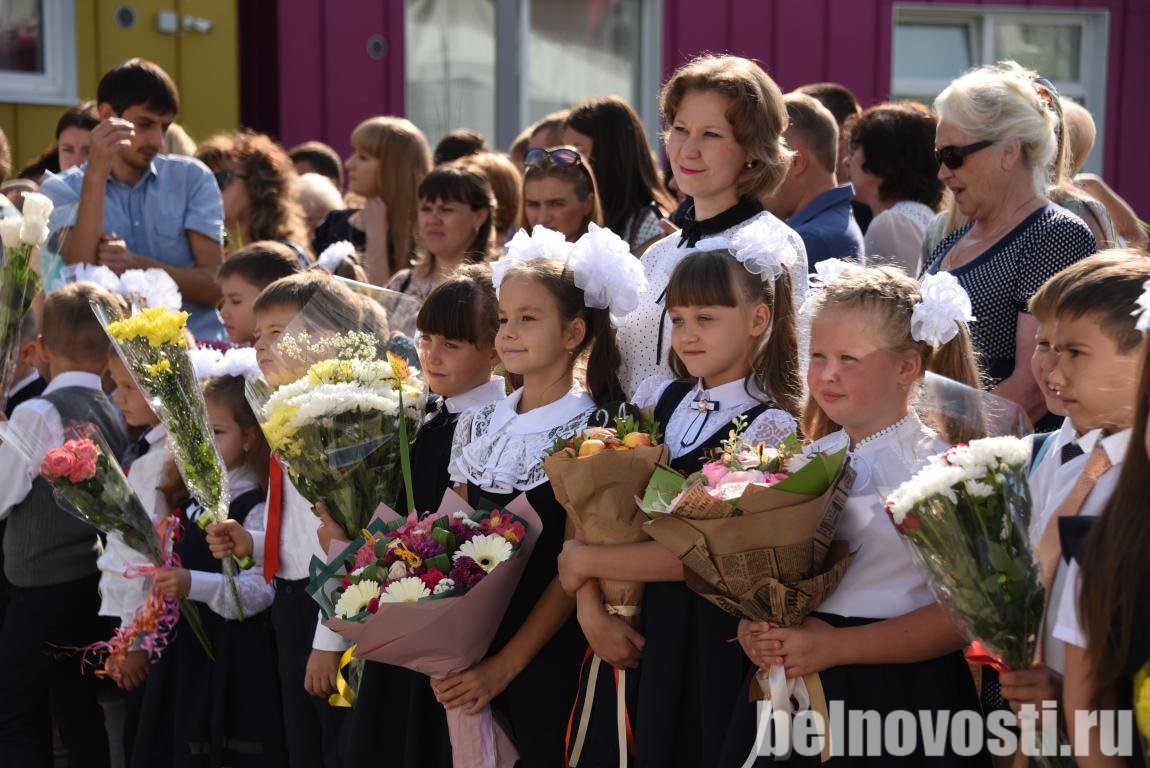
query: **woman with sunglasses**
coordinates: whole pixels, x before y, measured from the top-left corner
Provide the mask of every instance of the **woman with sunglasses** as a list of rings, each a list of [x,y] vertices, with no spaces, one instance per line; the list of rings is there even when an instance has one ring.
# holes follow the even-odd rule
[[[725,55],[703,55],[680,67],[664,86],[659,100],[666,125],[665,144],[674,179],[680,191],[690,198],[681,232],[672,233],[649,247],[641,257],[650,290],[640,296],[640,304],[618,330],[618,343],[622,356],[621,380],[628,395],[633,396],[643,379],[669,371],[667,359],[671,334],[663,294],[675,266],[703,240],[717,237],[729,240],[747,226],[769,231],[775,241],[790,244],[800,256],[790,270],[796,306],[802,306],[807,286],[806,251],[800,236],[764,209],[759,199],[776,191],[788,172],[791,154],[782,136],[788,118],[780,88],[756,63],[740,57]],[[755,239],[768,239],[765,231],[760,231]]]
[[[527,151],[525,157],[519,221],[521,227],[530,231],[537,224],[562,233],[569,242],[574,242],[586,232],[590,222],[603,225],[603,217],[595,176],[580,153],[573,147],[559,147],[551,149],[535,148]]]
[[[312,244],[313,250],[318,254],[335,242],[349,240],[363,256],[362,261],[370,283],[384,287],[395,273],[408,266],[416,251],[418,187],[431,168],[431,150],[421,130],[407,119],[390,116],[379,116],[367,119],[356,127],[350,138],[354,151],[345,161],[348,193],[364,200],[361,207],[332,211],[316,229]]]
[[[569,114],[564,129],[564,143],[574,146],[590,163],[598,183],[605,225],[629,243],[632,253],[640,256],[647,247],[674,229],[664,217],[676,208],[671,198],[662,185],[641,120],[629,104],[617,96],[606,96],[588,100],[574,107]]]
[[[848,121],[850,178],[854,189],[854,199],[868,206],[874,216],[864,238],[865,252],[869,266],[888,265],[900,267],[910,275],[917,276],[921,269],[921,254],[924,232],[934,217],[942,200],[944,187],[938,177],[934,143],[937,120],[923,105],[887,103],[873,106]]]
[[[1035,89],[1027,72],[1013,62],[973,70],[954,80],[938,97],[933,106],[939,118],[936,140],[939,176],[968,222],[951,233],[936,247],[928,272],[950,271],[970,295],[976,320],[970,328],[987,384],[997,394],[1022,406],[1036,423],[1046,414],[1044,399],[1028,367],[1035,345],[1036,320],[1025,311],[1029,298],[1051,275],[1096,251],[1096,240],[1082,220],[1051,202],[1046,195],[1047,172],[1056,150],[1055,119]]]
[[[296,176],[293,165],[284,150],[268,135],[241,131],[213,136],[197,148],[196,156],[212,170],[222,196],[228,253],[233,252],[257,241],[276,241],[292,249],[305,267],[310,262],[307,229],[302,210],[296,200],[294,187]]]

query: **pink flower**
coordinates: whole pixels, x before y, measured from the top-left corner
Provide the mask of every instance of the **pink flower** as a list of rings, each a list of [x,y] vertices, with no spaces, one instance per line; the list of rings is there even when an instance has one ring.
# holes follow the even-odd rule
[[[525,535],[525,527],[511,515],[494,510],[488,517],[481,521],[480,530],[486,533],[496,534],[502,536],[513,544],[521,542]]]
[[[66,442],[64,447],[68,449],[81,461],[87,463],[95,463],[99,455],[99,451],[94,442],[90,439],[86,439],[73,440]]]
[[[762,458],[758,450],[752,449],[741,450],[737,455],[736,459],[742,466],[754,468],[759,465]]]
[[[372,564],[376,561],[375,546],[375,542],[373,541],[367,543],[356,552],[353,571]]]
[[[47,451],[39,471],[49,480],[56,480],[67,477],[71,473],[76,462],[74,454],[66,448],[62,447]]]
[[[772,486],[781,482],[789,477],[788,473],[783,472],[781,473],[766,474],[764,481],[767,485]]]
[[[706,479],[708,485],[715,488],[724,478],[730,472],[724,463],[717,461],[705,463],[701,470]]]
[[[735,483],[740,483],[744,484],[751,483],[762,483],[765,479],[765,474],[758,470],[751,469],[737,472],[730,472],[723,476],[722,480],[722,484]]]

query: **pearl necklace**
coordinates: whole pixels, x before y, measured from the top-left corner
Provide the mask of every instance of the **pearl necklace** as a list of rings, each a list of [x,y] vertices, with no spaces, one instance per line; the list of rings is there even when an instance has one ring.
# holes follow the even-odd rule
[[[910,412],[902,418],[889,426],[878,431],[855,443],[851,451],[853,453],[857,451],[867,444],[873,442],[886,435],[895,432],[912,418]]]

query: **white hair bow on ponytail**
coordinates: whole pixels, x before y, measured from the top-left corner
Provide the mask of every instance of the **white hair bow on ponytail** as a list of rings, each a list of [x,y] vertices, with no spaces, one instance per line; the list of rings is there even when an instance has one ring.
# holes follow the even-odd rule
[[[764,280],[777,280],[785,270],[790,270],[798,260],[799,254],[787,236],[788,229],[763,216],[742,227],[731,237],[713,237],[699,240],[694,251],[727,250],[750,272],[759,276]]]
[[[969,295],[950,272],[939,272],[923,277],[920,286],[920,301],[912,311],[911,325],[912,337],[917,341],[925,342],[934,347],[947,343],[958,335],[960,323],[968,323],[975,320]]]
[[[334,273],[343,263],[346,258],[356,254],[355,246],[351,242],[346,240],[331,243],[319,256],[316,263],[319,267],[330,273]]]
[[[583,290],[586,307],[609,310],[612,324],[617,327],[623,318],[638,307],[640,294],[647,292],[648,283],[640,261],[631,254],[629,244],[609,229],[590,223],[587,232],[573,245],[566,267],[571,273],[576,286]]]
[[[497,296],[499,295],[500,287],[510,268],[516,265],[542,259],[553,260],[565,264],[573,247],[562,233],[536,225],[529,235],[526,230],[520,229],[507,244],[505,254],[491,264],[492,277]]]

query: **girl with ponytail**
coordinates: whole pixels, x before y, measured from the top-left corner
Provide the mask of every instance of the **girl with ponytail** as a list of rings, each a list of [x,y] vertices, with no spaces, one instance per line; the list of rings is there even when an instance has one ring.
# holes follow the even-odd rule
[[[667,287],[666,304],[671,322],[671,367],[678,380],[655,376],[642,381],[634,399],[641,408],[653,406],[656,420],[663,426],[673,468],[686,475],[700,470],[709,450],[717,448],[738,419],[745,419],[747,441],[777,445],[797,430],[795,418],[801,395],[797,337],[789,269],[801,254],[779,238],[755,236],[765,231],[750,225],[730,240],[717,238],[699,241],[697,251],[684,257],[674,268]],[[721,753],[742,681],[751,669],[749,661],[731,640],[736,633],[738,621],[687,588],[681,561],[657,542],[593,546],[570,541],[560,559],[560,574],[565,591],[578,597],[580,622],[594,651],[616,666],[642,666],[635,703],[636,764],[713,766]],[[600,601],[593,600],[597,578],[647,582],[641,613],[645,637],[606,612]]]
[[[972,319],[969,298],[950,275],[927,276],[922,285],[893,267],[863,268],[841,263],[819,270],[826,280],[811,301],[810,355],[807,378],[809,392],[803,424],[817,451],[833,452],[848,446],[855,477],[839,521],[836,538],[848,541],[853,558],[839,585],[800,626],[776,629],[764,623],[739,622],[739,644],[757,667],[784,666],[788,679],[818,672],[827,702],[841,701],[845,711],[875,710],[883,719],[894,710],[955,712],[980,708],[974,684],[961,652],[965,640],[932,596],[926,571],[917,565],[885,511],[884,496],[950,444],[917,417],[911,399],[926,371],[933,370],[970,386],[979,380],[965,324]],[[738,766],[755,744],[755,706],[741,703],[734,722],[727,757]],[[987,755],[926,755],[922,730],[908,740],[918,746],[911,760],[916,766],[989,765]],[[873,744],[863,724],[848,721],[833,737],[837,744]],[[820,763],[817,755],[791,758],[788,765]]]

